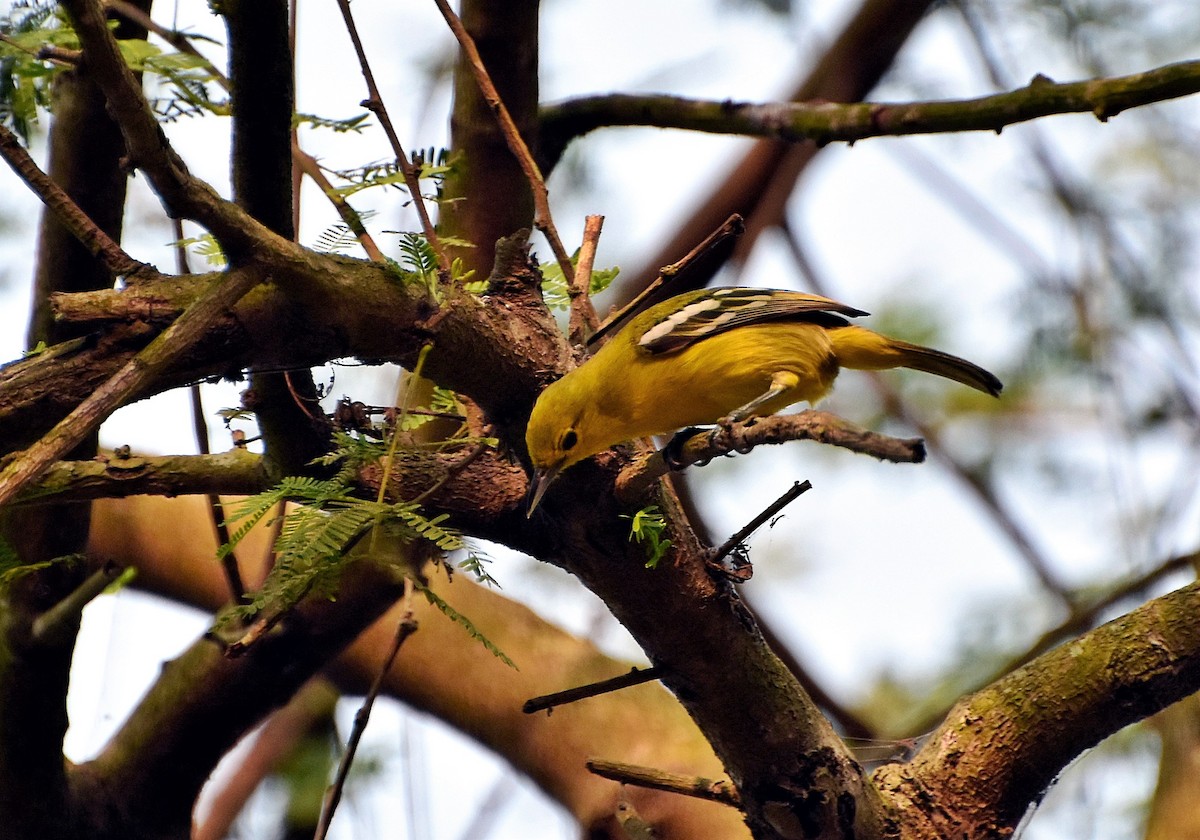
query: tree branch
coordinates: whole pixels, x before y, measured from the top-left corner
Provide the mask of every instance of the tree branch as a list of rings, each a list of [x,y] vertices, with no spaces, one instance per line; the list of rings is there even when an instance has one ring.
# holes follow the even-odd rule
[[[738,793],[727,780],[714,780],[701,777],[690,777],[624,763],[591,758],[587,763],[588,770],[602,777],[621,782],[714,801],[740,809],[741,803]]]
[[[599,680],[631,667],[599,652],[591,642],[568,635],[521,604],[460,574],[450,583],[436,578],[430,586],[458,612],[467,616],[488,639],[518,659],[519,671],[510,669],[420,597],[414,606],[422,629],[405,643],[404,652],[386,678],[385,692],[411,706],[443,720],[502,755],[572,813],[586,827],[602,822],[612,813],[616,787],[588,773],[583,763],[592,754],[634,761],[652,753],[663,767],[716,778],[724,772],[705,739],[673,697],[659,685],[643,685],[580,704],[550,716],[522,714],[522,702],[571,682]],[[203,500],[198,497],[163,498],[146,496],[97,502],[90,551],[138,566],[137,586],[211,611],[229,597],[219,566],[211,560],[214,547]],[[662,840],[703,837],[748,838],[741,816],[729,809],[679,797],[655,799],[654,815],[663,822]],[[401,608],[397,606],[367,630],[327,671],[344,692],[361,695],[373,680],[393,639]],[[258,527],[245,540],[245,555],[251,565],[264,555],[265,528]],[[246,570],[249,579],[257,579],[264,563]],[[160,527],[164,519],[175,524],[170,529]]]
[[[106,97],[110,111],[122,130],[131,163],[146,173],[171,216],[191,218],[208,228],[222,245],[231,262],[238,262],[242,257],[281,247],[280,239],[231,202],[221,198],[208,184],[192,176],[183,161],[169,144],[133,73],[124,60],[98,0],[63,0],[63,5],[82,44],[84,65]]]
[[[10,130],[0,124],[0,154],[17,174],[55,215],[58,219],[92,255],[99,259],[113,277],[126,277],[130,279],[154,279],[157,273],[153,268],[132,258],[111,238],[56,184],[36,164]]]
[[[872,137],[972,131],[1001,131],[1005,126],[1053,115],[1090,112],[1103,122],[1125,110],[1200,93],[1200,60],[1173,64],[1135,74],[1061,84],[1039,75],[1024,87],[1009,92],[971,99],[901,103],[853,103],[816,102],[756,104],[714,100],[698,100],[666,95],[636,95],[614,94],[581,98],[543,106],[542,117],[546,132],[577,136],[605,126],[650,126],[712,133],[775,138],[794,142],[810,140],[821,146],[833,142],[852,142]]]
[[[47,434],[8,464],[0,474],[0,505],[14,499],[23,487],[39,476],[55,461],[83,440],[106,418],[135,394],[145,389],[155,378],[205,337],[214,322],[262,279],[257,271],[244,270],[230,272],[203,292],[186,312],[143,350],[127,362],[105,383],[81,402]]]
[[[864,429],[830,413],[816,410],[806,410],[796,414],[768,416],[694,435],[685,442],[674,459],[678,465],[675,469],[705,464],[716,457],[748,452],[757,446],[800,440],[811,440],[839,447],[894,463],[922,463],[926,456],[923,440],[894,438]],[[639,499],[649,486],[671,470],[664,457],[664,451],[657,451],[638,459],[623,469],[616,481],[617,494],[625,503],[632,503]]]
[[[473,37],[446,0],[433,0],[459,43],[471,72],[501,129],[504,139],[528,180],[533,196],[535,211],[533,222],[535,227],[544,234],[570,288],[573,284],[574,270],[569,256],[560,238],[552,217],[545,180],[536,161],[517,124],[492,80]]]
[[[111,454],[87,461],[60,461],[51,466],[42,476],[15,499],[15,504],[34,504],[150,494],[171,496],[197,494],[247,495],[260,492],[270,486],[270,480],[260,456],[245,449],[236,448],[216,455],[137,456]]]
[[[1194,620],[1200,605],[1200,583],[1194,583],[1152,601],[1066,645],[1061,646],[958,703],[910,764],[886,764],[873,775],[886,800],[898,805],[918,797],[931,797],[940,804],[936,811],[904,807],[899,834],[906,837],[954,836],[985,824],[1002,833],[1013,828],[1063,768],[1085,750],[1124,727],[1194,692],[1200,683],[1200,624]]]

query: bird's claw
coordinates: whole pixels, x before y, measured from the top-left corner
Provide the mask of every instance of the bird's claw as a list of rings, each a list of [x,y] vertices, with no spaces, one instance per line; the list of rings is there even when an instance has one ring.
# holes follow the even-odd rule
[[[750,428],[756,421],[756,417],[743,418],[736,412],[718,420],[717,426],[710,435],[710,440],[714,445],[727,450],[725,454],[729,457],[732,453],[747,454],[752,451],[753,445],[742,443],[736,443],[737,439],[733,426],[740,424],[743,428]]]
[[[683,461],[683,450],[689,440],[704,431],[697,427],[688,427],[676,433],[661,451],[664,462],[670,470],[674,472],[681,471],[689,465]],[[697,466],[704,466],[709,459],[693,462]]]

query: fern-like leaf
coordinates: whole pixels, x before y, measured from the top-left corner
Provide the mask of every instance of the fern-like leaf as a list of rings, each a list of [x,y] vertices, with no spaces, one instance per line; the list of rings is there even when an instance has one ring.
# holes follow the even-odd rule
[[[419,584],[415,584],[430,604],[441,612],[449,619],[463,628],[471,638],[479,642],[498,659],[515,670],[519,670],[516,664],[497,646],[493,643],[464,615],[455,610],[451,606],[425,586]]]

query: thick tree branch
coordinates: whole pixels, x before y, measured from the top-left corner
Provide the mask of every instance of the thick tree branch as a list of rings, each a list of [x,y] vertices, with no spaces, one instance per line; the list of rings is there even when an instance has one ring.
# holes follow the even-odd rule
[[[496,242],[530,226],[535,211],[530,182],[503,135],[495,115],[480,88],[465,51],[460,51],[455,69],[451,139],[456,158],[443,186],[445,200],[439,209],[440,228],[474,246],[456,250],[456,255],[481,277],[493,268]],[[501,14],[489,0],[467,0],[459,5],[459,16],[478,51],[480,59],[522,138],[534,146],[537,137],[539,0],[516,0],[506,3]]]
[[[302,603],[291,619],[240,658],[223,657],[220,646],[210,639],[199,639],[186,653],[164,667],[163,674],[97,759],[75,769],[73,780],[76,790],[84,794],[96,787],[120,791],[120,796],[108,801],[115,823],[113,837],[122,829],[131,837],[176,836],[190,825],[192,807],[200,788],[221,756],[268,712],[283,705],[290,696],[387,608],[401,590],[399,581],[389,570],[364,561],[351,565],[343,576],[336,604],[321,596]]]
[[[422,629],[410,639],[386,682],[385,691],[410,705],[440,718],[499,753],[573,813],[586,829],[606,824],[614,810],[619,792],[616,785],[596,778],[585,769],[585,758],[598,754],[636,763],[653,754],[658,765],[679,773],[720,777],[723,771],[708,744],[674,699],[658,685],[642,685],[558,710],[552,715],[525,715],[520,708],[525,699],[574,683],[598,680],[631,666],[602,654],[592,644],[564,633],[520,604],[459,574],[450,585],[435,577],[431,585],[455,609],[470,618],[487,638],[518,660],[519,672],[507,667],[434,608],[417,599],[416,610]],[[203,500],[195,496],[170,499],[150,496],[97,502],[91,551],[137,565],[137,585],[208,611],[228,600],[227,588],[211,553],[215,550]],[[739,815],[727,808],[678,797],[639,792],[633,795],[638,808],[655,820],[660,840],[690,840],[697,837],[748,837]],[[373,678],[394,635],[399,606],[359,638],[327,671],[347,693],[363,693]],[[246,539],[246,557],[262,557],[266,529],[258,528]],[[263,573],[260,568],[246,570],[251,580]],[[176,528],[160,528],[164,518],[176,523]]]
[[[1167,576],[1185,569],[1195,569],[1200,562],[1200,551],[1170,558],[1145,572],[1113,586],[1105,593],[1086,603],[1077,600],[1071,614],[1059,624],[1045,631],[1027,648],[994,669],[991,676],[976,684],[981,687],[997,680],[1057,646],[1066,643],[1094,626],[1100,617],[1119,603],[1144,594],[1147,590]],[[929,731],[945,717],[947,709],[943,706],[932,709],[909,725],[908,731],[917,733]]]
[[[391,121],[389,113],[380,93],[353,18],[349,0],[339,0],[338,5],[356,53],[369,95],[363,104],[379,119],[395,155],[395,161],[403,176],[414,208],[418,216],[425,239],[433,250],[438,262],[440,279],[444,282],[450,282],[451,263],[431,218],[419,185],[419,171],[407,155]]]
[[[544,234],[570,288],[573,284],[574,269],[553,221],[544,177],[514,118],[492,79],[473,37],[446,0],[434,1],[460,45],[463,55],[463,64],[470,70],[488,106],[498,122],[505,141],[528,181],[532,193],[535,211],[533,225]]]
[[[764,229],[777,223],[799,176],[820,149],[814,144],[791,144],[775,140],[761,140],[740,160],[704,200],[697,203],[671,237],[639,268],[622,273],[626,279],[618,284],[620,300],[630,299],[650,282],[662,265],[672,262],[733,212],[744,216],[748,234],[739,241],[738,253],[746,254]],[[789,99],[795,101],[857,102],[865,98],[890,66],[912,32],[933,4],[931,0],[865,0]],[[725,262],[716,260],[686,279],[676,292],[702,287]],[[543,149],[549,155],[555,147],[554,141],[543,137]]]
[[[1194,620],[1200,605],[1200,583],[1194,583],[1149,602],[1130,613],[1044,655],[956,705],[911,763],[885,765],[874,776],[886,800],[897,807],[902,837],[913,838],[959,836],[993,836],[1012,831],[1030,806],[1069,762],[1110,734],[1196,691],[1200,681],[1200,624]],[[905,807],[928,796],[939,803],[937,810]]]
[[[47,566],[8,573],[0,583],[0,814],[6,835],[16,837],[43,837],[62,840],[77,836],[69,801],[67,779],[62,755],[63,741],[68,725],[66,698],[75,633],[55,633],[42,639],[32,630],[38,618],[83,582],[87,569],[76,559],[63,558]]]
[[[1057,114],[1092,113],[1103,122],[1125,110],[1200,93],[1200,61],[1177,63],[1131,75],[1060,84],[1037,75],[1029,85],[1012,91],[973,99],[898,103],[856,103],[814,102],[757,104],[712,100],[698,100],[666,95],[606,95],[580,98],[542,107],[544,130],[576,136],[598,128],[612,126],[648,126],[714,133],[775,138],[792,142],[810,140],[819,146],[834,142],[853,142],[871,137],[971,131],[1000,131],[1006,126]]]
[[[293,138],[291,149],[293,163],[319,187],[329,200],[347,227],[356,237],[370,260],[384,262],[384,256],[365,227],[362,217],[345,198],[339,195],[323,173],[317,160],[303,150]],[[105,5],[124,18],[135,23],[163,39],[176,49],[197,59],[216,82],[227,92],[231,89],[230,80],[197,49],[186,34],[163,26],[157,23],[145,12],[126,0],[105,0]]]
[[[203,292],[185,313],[144,349],[126,363],[105,383],[81,402],[47,434],[8,464],[0,474],[0,505],[14,499],[21,489],[88,436],[110,414],[144,389],[181,356],[204,338],[215,321],[263,279],[257,271],[243,270],[230,272]]]
[[[270,480],[260,456],[243,449],[234,449],[217,455],[194,455],[150,456],[107,454],[88,461],[61,461],[54,464],[33,484],[15,499],[16,505],[104,498],[119,498],[133,495],[150,494],[171,496],[197,494],[250,495],[270,487]]]

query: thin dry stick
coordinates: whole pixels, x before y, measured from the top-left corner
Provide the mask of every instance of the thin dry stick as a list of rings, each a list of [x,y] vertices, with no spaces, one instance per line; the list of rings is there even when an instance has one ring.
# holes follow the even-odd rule
[[[714,550],[708,559],[709,563],[718,563],[760,527],[803,493],[812,488],[811,482],[807,480],[802,482],[796,481],[793,486],[767,507],[759,514],[718,548]]]
[[[66,66],[77,66],[82,55],[81,51],[75,50],[70,50],[60,47],[45,45],[35,49],[21,45],[18,41],[3,33],[0,33],[0,43],[4,43],[17,50],[23,52],[40,60],[48,60]]]
[[[599,776],[623,783],[665,791],[721,803],[740,809],[742,808],[739,794],[730,781],[724,780],[714,780],[703,777],[691,777],[635,765],[598,759],[589,759],[586,763],[587,770]]]
[[[799,413],[758,418],[720,430],[721,434],[695,433],[680,446],[671,444],[665,449],[636,460],[621,470],[616,480],[616,498],[627,503],[637,500],[648,487],[668,472],[680,470],[688,466],[706,464],[714,458],[735,452],[744,453],[760,445],[773,445],[799,440],[810,440],[839,447],[894,463],[922,463],[926,456],[924,443],[920,438],[906,439],[894,438],[864,429],[827,412],[810,409]]]
[[[355,236],[371,260],[377,262],[386,262],[386,258],[367,231],[361,216],[345,198],[338,194],[335,188],[325,176],[316,159],[301,149],[297,142],[293,139],[292,153],[294,162],[300,172],[309,177],[322,191],[333,205],[346,226]]]
[[[376,84],[351,12],[349,0],[338,0],[338,4],[358,58],[368,91],[368,98],[361,103],[378,117],[393,149],[397,163],[403,175],[427,241],[437,257],[441,279],[448,284],[451,274],[451,264],[436,232],[421,194],[417,169],[408,158],[391,121]]]
[[[209,455],[208,429],[203,410],[201,394],[199,385],[192,385],[189,390],[190,394],[193,429],[200,455]],[[231,550],[222,556],[221,563],[231,596],[235,603],[242,604],[249,603],[235,553]],[[209,493],[207,498],[211,520],[216,533],[218,545],[226,545],[230,543],[230,536],[225,523],[226,517],[222,501],[216,493]]]
[[[189,38],[181,32],[164,27],[154,21],[148,13],[126,0],[105,0],[104,5],[125,19],[157,35],[176,49],[199,60],[204,68],[222,88],[228,92],[230,85],[229,79],[201,53],[193,46]]]
[[[413,584],[411,577],[406,577],[404,598],[405,610],[398,625],[391,647],[362,704],[355,716],[353,726],[333,784],[327,793],[313,840],[324,840],[341,797],[349,771],[368,722],[372,708],[382,688],[384,680],[391,669],[404,641],[417,630],[418,624],[414,617],[412,604]]]
[[[571,343],[575,346],[582,346],[587,336],[595,332],[599,322],[590,298],[591,279],[596,251],[604,220],[602,215],[590,215],[586,217],[583,238],[579,253],[575,277],[568,287],[568,295],[570,299],[569,334]]]
[[[434,0],[437,6],[464,51],[480,89],[495,114],[507,144],[514,155],[530,183],[533,194],[535,209],[534,225],[545,235],[570,287],[574,278],[574,269],[553,222],[548,200],[548,192],[542,173],[491,79],[473,39],[446,0]],[[338,0],[344,3],[348,0]]]
[[[634,667],[626,674],[598,682],[532,698],[523,704],[522,711],[526,714],[531,714],[581,700],[597,696],[659,679],[663,673],[661,668],[655,667],[640,669]]]
[[[666,284],[685,274],[688,268],[729,238],[739,236],[744,232],[744,219],[735,212],[721,226],[711,233],[680,260],[660,269],[659,276],[631,301],[607,319],[588,340],[589,345],[599,341],[620,324],[632,313],[639,311],[650,297]]]
[[[35,619],[31,628],[34,639],[43,644],[58,644],[74,639],[74,635],[78,630],[78,623],[84,607],[101,594],[122,573],[122,567],[110,561],[105,563],[102,567],[91,575],[79,586],[50,608]]]
[[[0,124],[0,154],[14,171],[88,251],[100,260],[107,271],[115,277],[154,273],[151,267],[134,259],[92,221],[87,215],[47,174],[41,170],[21,144],[17,136]]]

